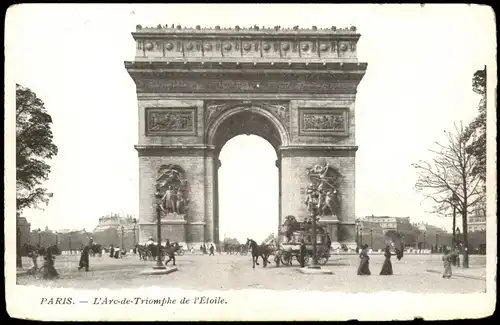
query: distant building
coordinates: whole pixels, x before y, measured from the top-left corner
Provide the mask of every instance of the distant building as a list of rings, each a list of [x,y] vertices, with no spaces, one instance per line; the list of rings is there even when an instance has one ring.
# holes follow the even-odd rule
[[[134,226],[134,219],[132,216],[122,217],[116,214],[100,217],[98,224],[94,230],[94,232],[100,232],[105,231],[111,229],[115,229],[121,232],[121,227],[123,226],[125,232],[133,232]]]
[[[468,228],[468,232],[474,232],[485,231],[486,229],[486,213],[485,209],[481,208],[479,208],[469,214],[467,218],[468,220],[467,224]]]
[[[384,234],[392,230],[400,233],[404,233],[411,232],[413,228],[410,222],[410,217],[401,217],[381,216],[377,216],[371,215],[373,216],[367,216],[362,219],[363,228],[366,223],[366,225],[371,224],[375,228],[374,224],[378,224]]]
[[[451,235],[445,229],[431,225],[421,222],[414,225],[419,232],[416,239],[416,241],[422,243],[426,248],[430,247],[427,245],[432,245],[433,247],[441,245],[451,245]]]
[[[30,241],[31,225],[32,224],[28,223],[26,218],[24,217],[19,217],[19,215],[16,219],[16,225],[19,230],[20,240],[20,244],[22,245],[29,242]]]

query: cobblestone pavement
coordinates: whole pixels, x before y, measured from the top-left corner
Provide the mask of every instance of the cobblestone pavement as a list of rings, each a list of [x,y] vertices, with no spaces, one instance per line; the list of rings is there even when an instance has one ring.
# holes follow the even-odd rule
[[[294,260],[294,266],[277,268],[274,263],[263,269],[262,264],[253,269],[250,256],[216,254],[215,256],[199,255],[188,255],[177,257],[178,271],[167,275],[153,275],[149,276],[139,275],[139,272],[154,265],[154,261],[141,261],[135,256],[130,256],[117,260],[107,256],[91,258],[91,268],[89,272],[77,271],[79,256],[58,256],[56,262],[56,267],[61,275],[61,279],[46,281],[29,276],[18,276],[17,284],[89,289],[108,288],[112,289],[125,288],[134,288],[144,286],[156,286],[197,290],[264,289],[279,290],[306,290],[351,292],[402,291],[420,293],[464,293],[485,292],[486,282],[481,280],[457,277],[442,279],[441,274],[428,272],[429,269],[442,271],[441,255],[405,255],[402,260],[392,259],[394,276],[378,276],[383,262],[383,256],[372,255],[370,262],[371,276],[356,276],[359,259],[356,255],[333,255],[325,267],[333,271],[334,275],[307,275],[297,272],[298,263]],[[453,268],[454,273],[485,274],[486,256],[470,256],[470,269]]]

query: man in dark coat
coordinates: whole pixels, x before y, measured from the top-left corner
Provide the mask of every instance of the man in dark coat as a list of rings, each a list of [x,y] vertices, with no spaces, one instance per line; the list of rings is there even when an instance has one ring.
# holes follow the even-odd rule
[[[214,248],[213,244],[211,244],[209,249],[210,253],[209,256],[212,255],[214,255]]]
[[[78,270],[80,270],[85,267],[85,271],[88,272],[89,268],[89,246],[85,246],[82,252],[79,264],[79,266]]]
[[[300,265],[302,268],[305,267],[305,257],[307,253],[306,244],[305,246],[304,240],[301,240],[300,249],[300,254],[299,258],[300,262]]]

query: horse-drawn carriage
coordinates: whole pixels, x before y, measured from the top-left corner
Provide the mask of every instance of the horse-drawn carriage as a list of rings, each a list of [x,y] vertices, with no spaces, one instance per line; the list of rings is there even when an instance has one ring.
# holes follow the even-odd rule
[[[297,222],[294,217],[289,216],[281,229],[279,241],[280,243],[275,255],[274,259],[277,265],[281,264],[286,265],[292,265],[293,258],[296,258],[300,263],[300,252],[301,244],[303,241],[306,247],[305,263],[307,264],[309,260],[313,255],[313,243],[312,224],[309,222]],[[330,256],[331,239],[325,229],[319,225],[316,225],[316,244],[317,262],[322,265],[326,264]]]
[[[136,245],[136,249],[140,259],[143,260],[153,260],[157,258],[158,246],[158,242],[154,242],[149,244],[145,243],[142,244],[140,243]],[[177,255],[182,256],[185,252],[182,246],[175,242],[169,242],[167,246],[167,242],[162,242],[160,249],[160,257],[163,262],[167,254],[171,258],[173,257],[170,255]]]

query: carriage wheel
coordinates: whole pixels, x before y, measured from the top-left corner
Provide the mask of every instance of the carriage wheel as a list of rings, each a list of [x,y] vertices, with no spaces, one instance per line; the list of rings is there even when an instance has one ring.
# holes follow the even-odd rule
[[[153,258],[152,253],[149,249],[146,255],[146,257],[148,260],[152,260]]]
[[[179,256],[183,256],[185,252],[183,249],[180,249],[178,252],[178,254]]]
[[[281,261],[283,265],[288,265],[289,267],[292,263],[292,256],[286,253],[281,256]]]
[[[44,266],[42,266],[35,272],[37,273],[33,275],[35,275],[35,278],[39,279],[43,279],[43,276]]]
[[[327,262],[329,258],[326,256],[322,256],[318,258],[317,262],[321,265],[325,265]]]
[[[309,254],[305,254],[304,259],[304,265],[307,265],[308,264],[310,259],[310,255]]]

